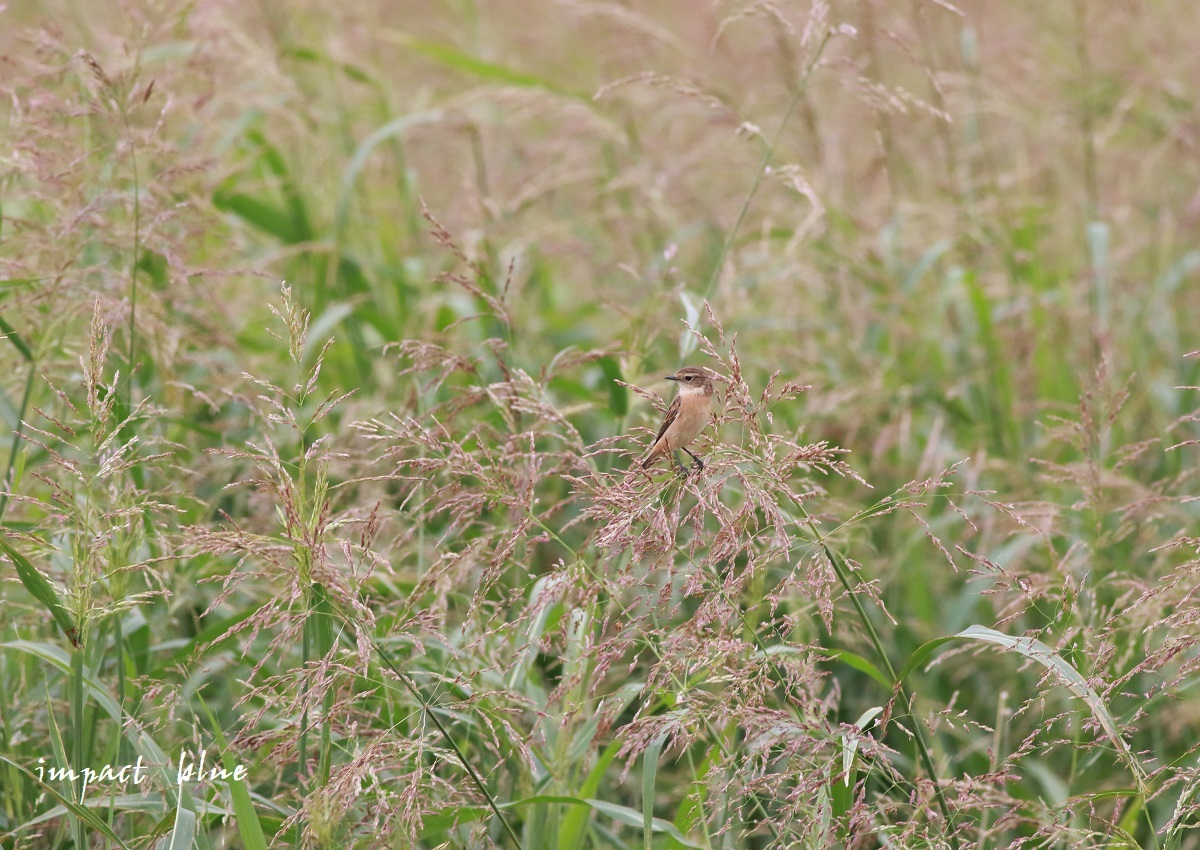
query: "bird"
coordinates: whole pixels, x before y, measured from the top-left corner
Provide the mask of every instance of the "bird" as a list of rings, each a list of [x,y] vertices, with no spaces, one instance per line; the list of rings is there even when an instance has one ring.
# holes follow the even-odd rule
[[[704,462],[685,447],[696,439],[708,424],[711,418],[714,389],[712,378],[704,369],[689,366],[679,369],[675,374],[664,378],[678,383],[679,390],[666,412],[662,424],[648,453],[640,462],[640,466],[644,471],[660,454],[673,456],[682,474],[686,476],[687,470],[679,459],[678,451],[683,450],[693,459],[696,472],[703,472]]]

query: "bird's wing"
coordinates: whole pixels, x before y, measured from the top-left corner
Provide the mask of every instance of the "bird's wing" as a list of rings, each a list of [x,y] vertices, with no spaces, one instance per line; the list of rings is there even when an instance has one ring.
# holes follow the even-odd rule
[[[681,408],[681,395],[676,395],[669,406],[664,417],[662,424],[652,446],[658,443],[672,423],[674,423],[678,416]]]

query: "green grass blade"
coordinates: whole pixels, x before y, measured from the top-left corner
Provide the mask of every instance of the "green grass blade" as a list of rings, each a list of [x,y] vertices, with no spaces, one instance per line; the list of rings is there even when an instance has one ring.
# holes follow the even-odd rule
[[[847,650],[838,650],[822,649],[821,653],[830,660],[839,661],[854,669],[867,675],[884,687],[890,689],[893,685],[889,677],[867,658]]]
[[[653,739],[643,754],[642,789],[643,798],[642,806],[643,841],[645,850],[651,850],[653,830],[653,814],[658,760],[666,740],[666,735],[662,734]]]
[[[88,827],[122,848],[129,848],[127,844],[112,830],[110,826],[87,805],[66,797],[54,786],[37,778],[35,774],[25,766],[0,753],[0,761],[23,773],[47,794],[56,799],[60,805],[49,813],[30,820],[22,824],[21,827],[28,828],[63,815],[68,812]]]
[[[176,810],[176,819],[170,834],[165,841],[159,844],[167,850],[191,850],[196,834],[197,818],[195,813],[180,805]]]
[[[559,847],[568,850],[575,848],[582,849],[585,845],[586,824],[589,813],[586,808],[572,808],[563,815],[559,830]],[[588,774],[580,789],[580,799],[592,798],[598,791],[602,778],[620,750],[619,742],[613,741],[605,748]]]
[[[34,358],[32,351],[17,331],[2,317],[0,317],[0,333],[9,340],[27,362],[33,362]]]
[[[391,138],[404,135],[410,128],[444,120],[446,116],[442,110],[433,110],[402,116],[386,123],[369,134],[358,146],[342,174],[338,196],[335,208],[335,231],[340,234],[348,223],[349,207],[355,186],[365,164],[378,146]]]
[[[266,850],[267,844],[261,822],[254,807],[245,779],[232,775],[228,781],[238,831],[244,850]],[[233,774],[238,766],[237,762],[228,750],[228,746],[219,722],[203,697],[198,692],[196,698],[209,721],[209,726],[221,757],[222,763],[226,770]]]
[[[1138,781],[1141,787],[1145,787],[1146,776],[1141,766],[1134,757],[1103,700],[1088,683],[1086,679],[1047,645],[1031,637],[1013,637],[981,625],[972,625],[954,637],[985,641],[1015,652],[1038,663],[1055,675],[1059,682],[1088,706],[1095,718]]]
[[[954,636],[933,639],[923,644],[913,651],[898,674],[898,681],[902,682],[918,668],[923,665],[938,647],[954,639]]]
[[[641,813],[629,807],[594,799],[585,799],[584,802],[598,812],[606,815],[615,821],[630,826],[643,827],[643,817]],[[666,834],[686,847],[693,848],[699,848],[703,846],[690,841],[671,823],[658,818],[653,818],[650,825],[652,832]]]
[[[249,224],[287,244],[296,244],[305,240],[306,235],[287,211],[251,195],[220,188],[213,193],[213,203],[218,209],[232,214]]]
[[[28,592],[46,608],[64,634],[76,649],[80,646],[80,638],[74,621],[69,614],[49,580],[9,543],[6,537],[0,532],[0,549],[9,556],[17,570],[18,576]]]
[[[573,97],[579,97],[548,78],[515,70],[500,64],[483,60],[450,46],[417,38],[405,32],[397,30],[383,31],[383,36],[450,69],[475,77],[486,83],[535,88]]]
[[[622,381],[622,375],[618,362],[613,357],[602,357],[596,363],[601,369],[609,389],[609,406],[614,415],[619,418],[628,415],[628,389],[617,381]]]

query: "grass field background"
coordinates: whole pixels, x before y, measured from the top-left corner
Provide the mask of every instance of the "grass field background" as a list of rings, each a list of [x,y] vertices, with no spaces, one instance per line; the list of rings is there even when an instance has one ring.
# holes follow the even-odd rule
[[[1200,56],[1195,2],[644,2],[11,2],[0,8],[0,516],[0,847],[846,848],[1200,848],[1200,481]],[[627,471],[649,444],[679,365],[705,365],[721,376],[718,420],[694,448],[707,462],[703,475]]]

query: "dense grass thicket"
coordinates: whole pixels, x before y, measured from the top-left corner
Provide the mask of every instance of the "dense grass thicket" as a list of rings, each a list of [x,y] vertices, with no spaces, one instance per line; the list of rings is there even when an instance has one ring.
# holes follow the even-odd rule
[[[949,0],[393,3],[9,1],[0,8],[0,840],[2,848],[862,848],[1200,848],[1200,50],[1200,4]],[[703,473],[636,472],[682,364],[708,367],[719,377],[716,421],[696,445]]]

